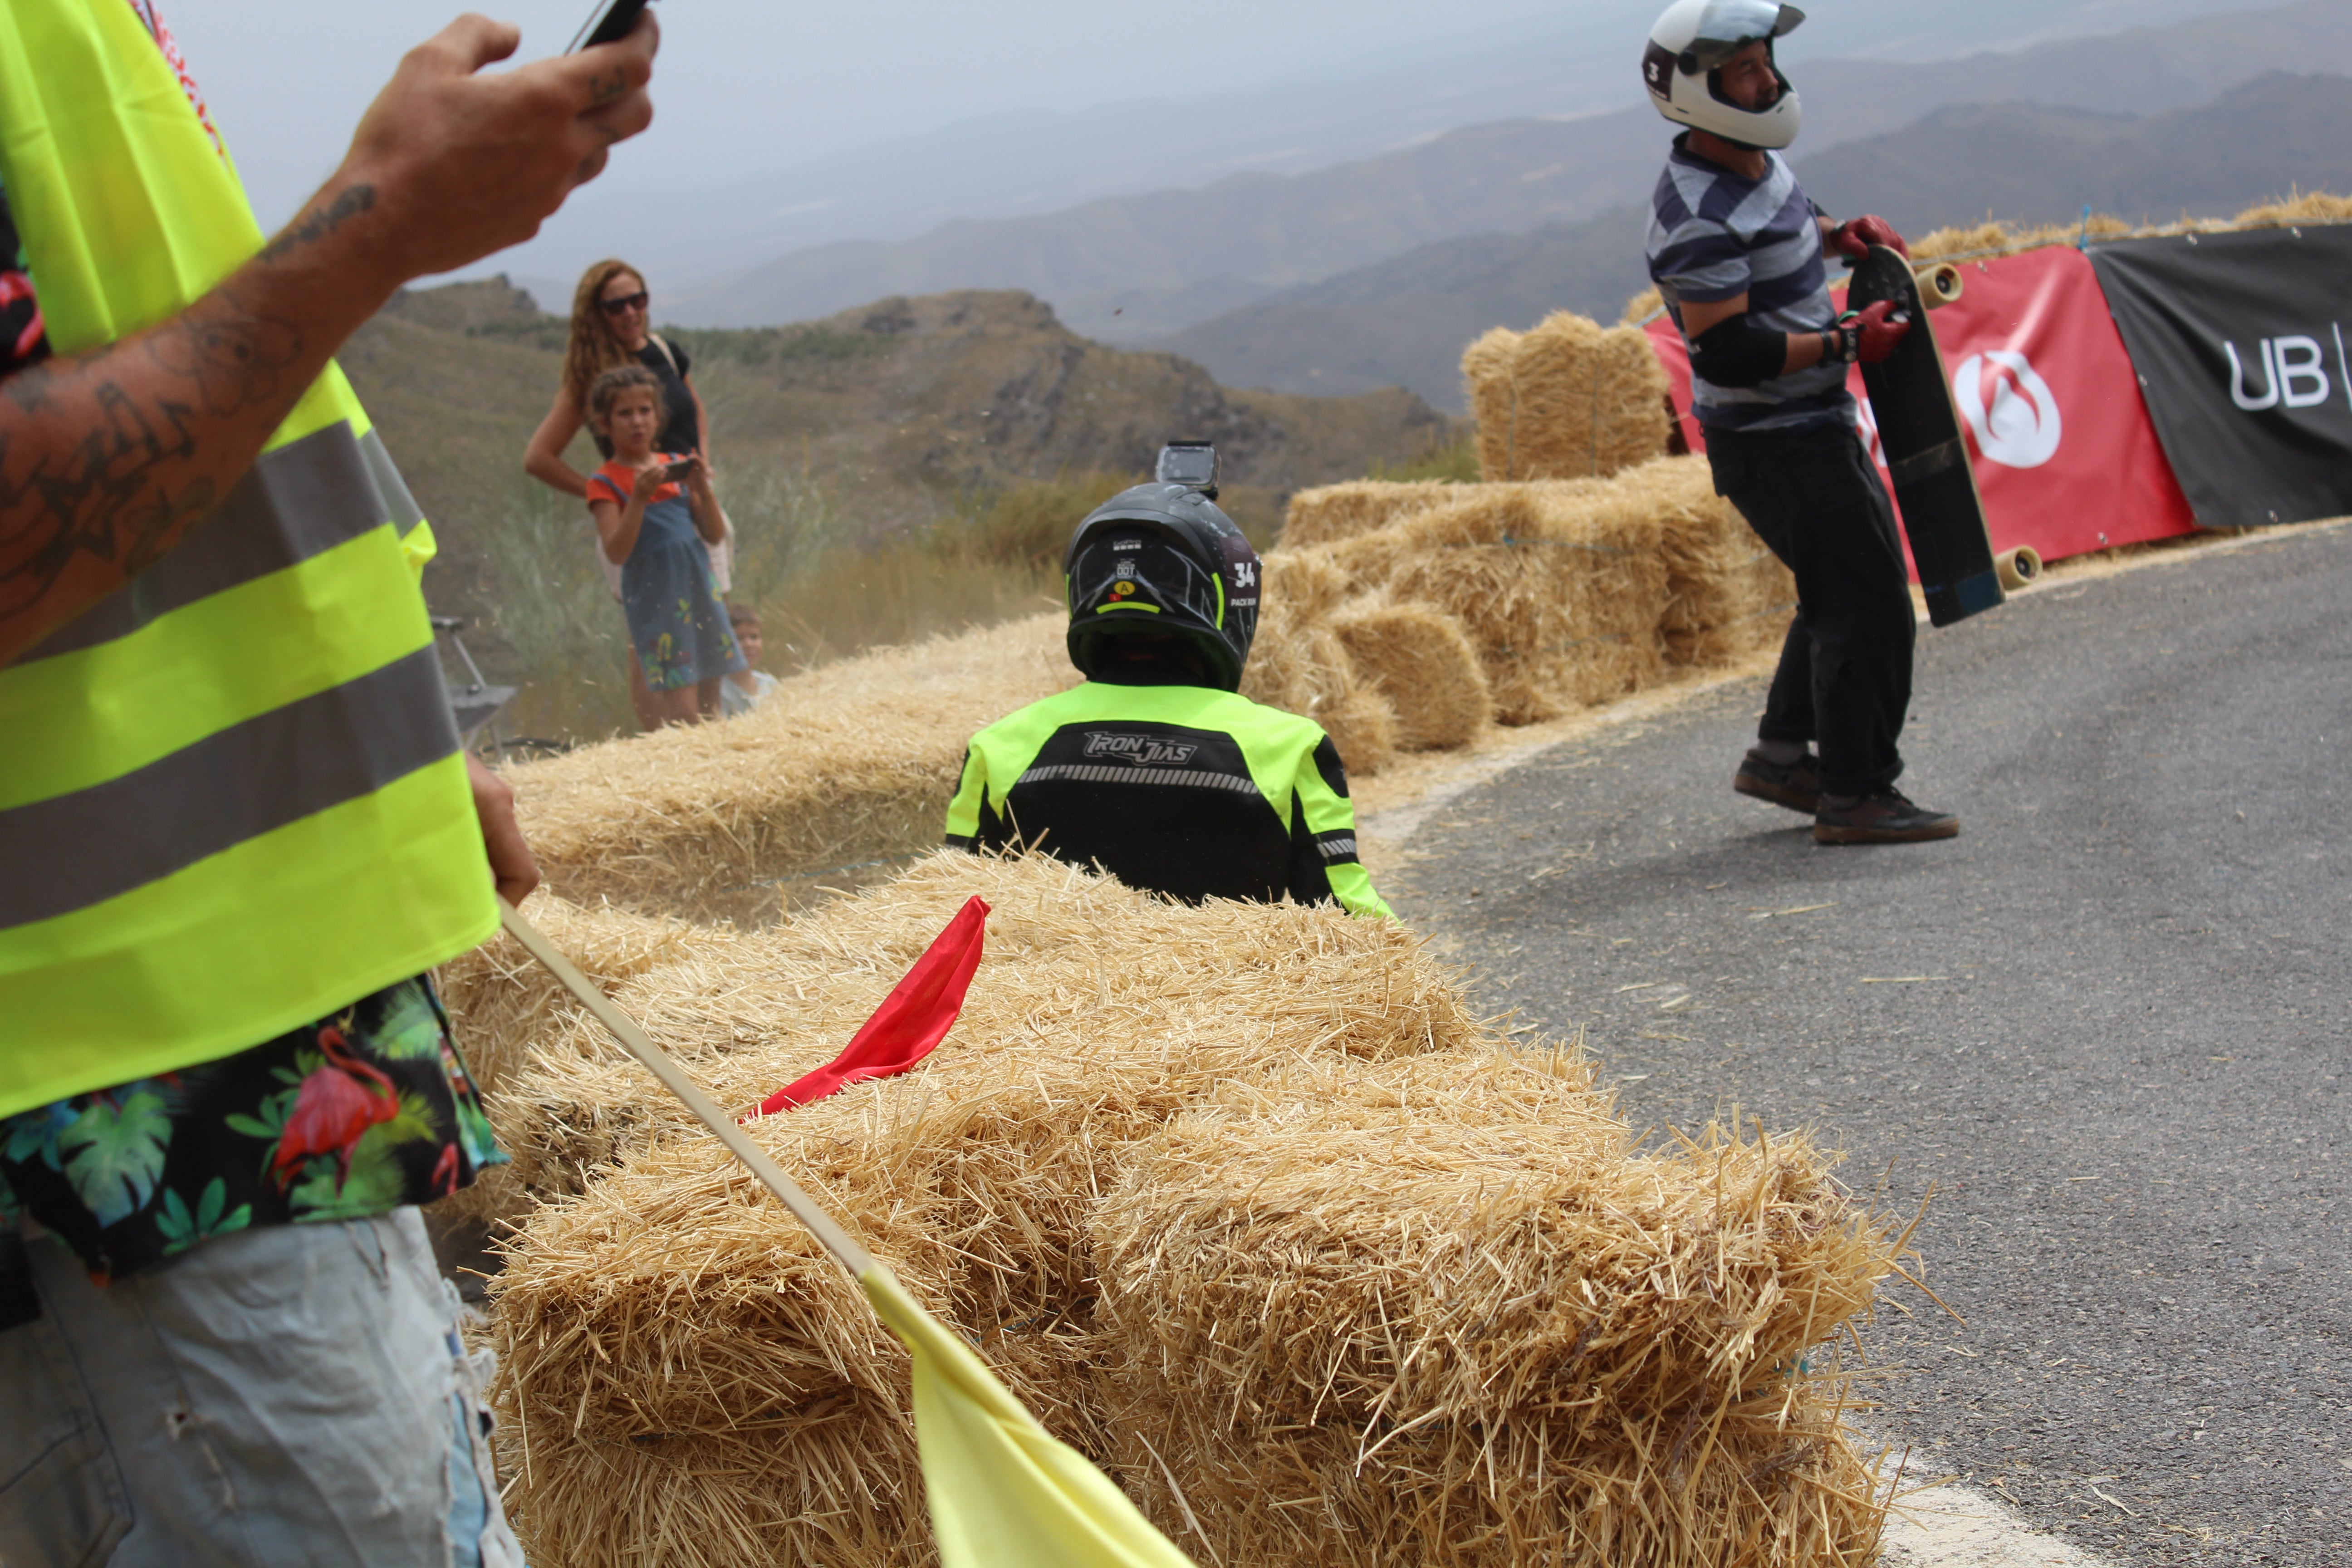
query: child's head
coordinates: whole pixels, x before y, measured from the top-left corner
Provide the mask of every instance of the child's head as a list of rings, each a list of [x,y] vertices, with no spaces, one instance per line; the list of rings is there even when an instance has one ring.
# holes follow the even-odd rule
[[[761,618],[757,611],[747,605],[730,605],[728,608],[731,629],[748,665],[755,668],[761,663],[762,637]]]
[[[665,420],[663,388],[655,374],[642,364],[631,363],[606,370],[592,384],[588,408],[593,427],[610,441],[618,454],[637,458],[650,452]]]

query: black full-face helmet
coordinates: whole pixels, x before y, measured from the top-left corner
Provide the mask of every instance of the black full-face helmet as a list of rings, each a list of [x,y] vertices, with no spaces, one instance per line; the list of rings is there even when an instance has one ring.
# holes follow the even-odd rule
[[[1090,679],[1101,679],[1112,641],[1131,636],[1175,634],[1202,655],[1213,686],[1237,690],[1255,633],[1260,588],[1260,560],[1241,530],[1204,494],[1186,483],[1152,482],[1125,490],[1087,516],[1075,530],[1065,557],[1066,590],[1071,616],[1066,642],[1072,662]]]

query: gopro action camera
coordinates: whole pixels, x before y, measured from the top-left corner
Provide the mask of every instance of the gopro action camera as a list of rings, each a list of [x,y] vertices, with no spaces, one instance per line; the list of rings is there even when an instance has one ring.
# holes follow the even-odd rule
[[[1213,501],[1217,499],[1219,462],[1215,447],[1211,443],[1195,441],[1172,441],[1162,447],[1158,458],[1155,478],[1160,482],[1184,485]]]

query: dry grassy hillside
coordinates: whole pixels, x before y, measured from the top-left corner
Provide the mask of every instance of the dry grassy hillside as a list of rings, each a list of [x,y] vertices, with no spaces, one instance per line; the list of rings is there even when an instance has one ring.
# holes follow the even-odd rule
[[[1041,607],[1053,546],[1092,502],[1141,476],[1164,439],[1214,439],[1226,458],[1228,510],[1269,542],[1292,490],[1412,461],[1454,440],[1453,423],[1402,390],[1339,399],[1232,391],[1177,355],[1118,352],[1076,336],[1027,294],[966,292],[880,302],[821,321],[751,331],[674,331],[709,410],[722,497],[740,533],[737,595],[771,612],[770,665],[781,670],[863,647],[988,623]],[[439,533],[445,553],[426,581],[435,607],[484,623],[467,640],[496,678],[524,683],[523,728],[575,736],[623,726],[621,618],[598,583],[584,510],[520,477],[520,451],[551,400],[560,370],[564,324],[500,279],[403,293],[349,344],[341,360]],[[595,462],[584,436],[570,453],[576,468]]]

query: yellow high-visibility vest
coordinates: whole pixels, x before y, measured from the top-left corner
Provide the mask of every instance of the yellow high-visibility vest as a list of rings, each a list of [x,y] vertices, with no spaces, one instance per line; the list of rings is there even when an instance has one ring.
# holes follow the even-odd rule
[[[0,1113],[232,1055],[472,948],[497,929],[499,915],[417,577],[433,538],[340,370],[329,366],[226,501],[155,566],[0,670]],[[70,356],[166,320],[257,252],[263,239],[234,170],[215,147],[145,27],[124,0],[10,0],[0,11],[0,169],[55,351]],[[128,426],[92,436],[110,444],[143,438]]]

